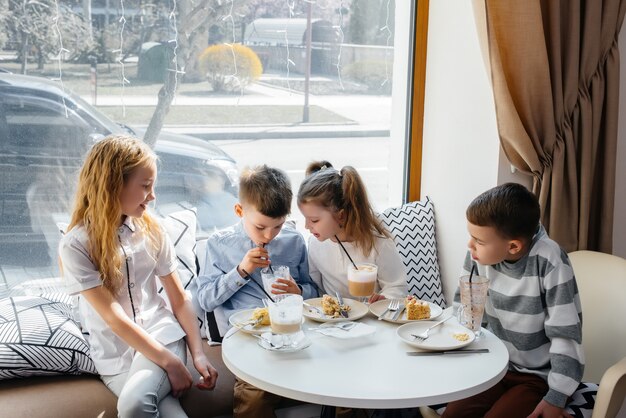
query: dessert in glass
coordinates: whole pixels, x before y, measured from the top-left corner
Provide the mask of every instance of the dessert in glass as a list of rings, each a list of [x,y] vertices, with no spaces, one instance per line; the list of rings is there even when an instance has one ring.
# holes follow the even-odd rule
[[[374,264],[368,263],[361,263],[356,265],[356,270],[354,265],[349,265],[347,274],[348,280],[348,287],[350,295],[360,298],[363,303],[368,303],[370,297],[374,292],[376,284],[378,267]]]
[[[287,294],[274,295],[274,301],[268,302],[269,315],[270,319],[270,326],[273,334],[282,335],[282,346],[296,346],[298,342],[296,335],[301,331],[301,327],[303,316],[303,299],[301,295]]]

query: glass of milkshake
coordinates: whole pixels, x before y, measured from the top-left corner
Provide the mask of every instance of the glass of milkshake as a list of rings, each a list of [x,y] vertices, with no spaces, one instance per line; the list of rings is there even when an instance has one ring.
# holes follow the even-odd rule
[[[368,303],[370,297],[374,292],[376,284],[378,267],[374,264],[366,263],[360,263],[355,266],[359,269],[355,269],[354,265],[349,265],[347,273],[348,281],[348,287],[350,295],[357,297],[364,303]]]
[[[288,294],[273,295],[275,301],[267,303],[269,312],[272,334],[282,335],[283,339],[283,346],[296,346],[298,340],[294,337],[301,331],[301,327],[303,316],[303,299],[301,295]]]

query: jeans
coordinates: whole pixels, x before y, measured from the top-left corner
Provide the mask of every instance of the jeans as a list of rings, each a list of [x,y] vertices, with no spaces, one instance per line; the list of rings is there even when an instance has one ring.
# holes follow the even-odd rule
[[[179,401],[171,395],[171,386],[166,372],[139,352],[135,354],[130,370],[116,375],[101,375],[101,379],[112,392],[118,396],[118,417],[123,418],[164,417],[187,417]],[[181,340],[168,344],[166,348],[181,359],[185,364],[187,354],[185,340]]]

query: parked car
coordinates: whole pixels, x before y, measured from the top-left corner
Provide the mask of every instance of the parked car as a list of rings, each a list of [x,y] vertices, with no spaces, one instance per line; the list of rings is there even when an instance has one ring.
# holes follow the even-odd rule
[[[57,224],[68,221],[78,172],[85,155],[92,144],[110,134],[129,134],[141,137],[143,132],[115,123],[81,98],[63,90],[57,83],[38,77],[0,73],[0,174],[2,178],[0,185],[0,267],[6,283],[6,273],[14,267],[56,267],[56,247],[61,236]],[[157,196],[156,209],[163,213],[178,209],[180,205],[195,206],[198,210],[201,229],[207,232],[236,222],[232,208],[237,199],[238,189],[236,161],[212,143],[197,138],[162,132],[158,139],[155,148],[160,160],[156,191]]]

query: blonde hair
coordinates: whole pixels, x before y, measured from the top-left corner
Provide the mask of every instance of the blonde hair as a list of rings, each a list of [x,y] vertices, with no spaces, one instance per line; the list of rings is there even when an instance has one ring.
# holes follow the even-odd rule
[[[122,215],[120,195],[124,186],[135,169],[141,167],[148,167],[156,163],[157,157],[148,145],[137,139],[129,136],[118,135],[107,137],[94,145],[88,154],[80,172],[74,207],[68,230],[83,225],[89,238],[89,255],[101,275],[103,286],[113,295],[118,294],[123,281],[122,264],[124,260],[119,250],[120,245],[117,233]],[[135,218],[134,224],[146,233],[154,248],[159,246],[162,234],[157,222],[145,211],[140,218]]]
[[[378,219],[369,202],[365,186],[358,172],[352,166],[346,166],[339,170],[334,169],[328,161],[318,161],[310,164],[306,170],[306,178],[301,184],[298,194],[298,204],[307,203],[314,203],[336,213],[343,210],[345,215],[345,223],[344,227],[346,234],[354,239],[356,246],[360,248],[365,255],[369,255],[374,248],[376,235],[391,238],[390,234]]]

